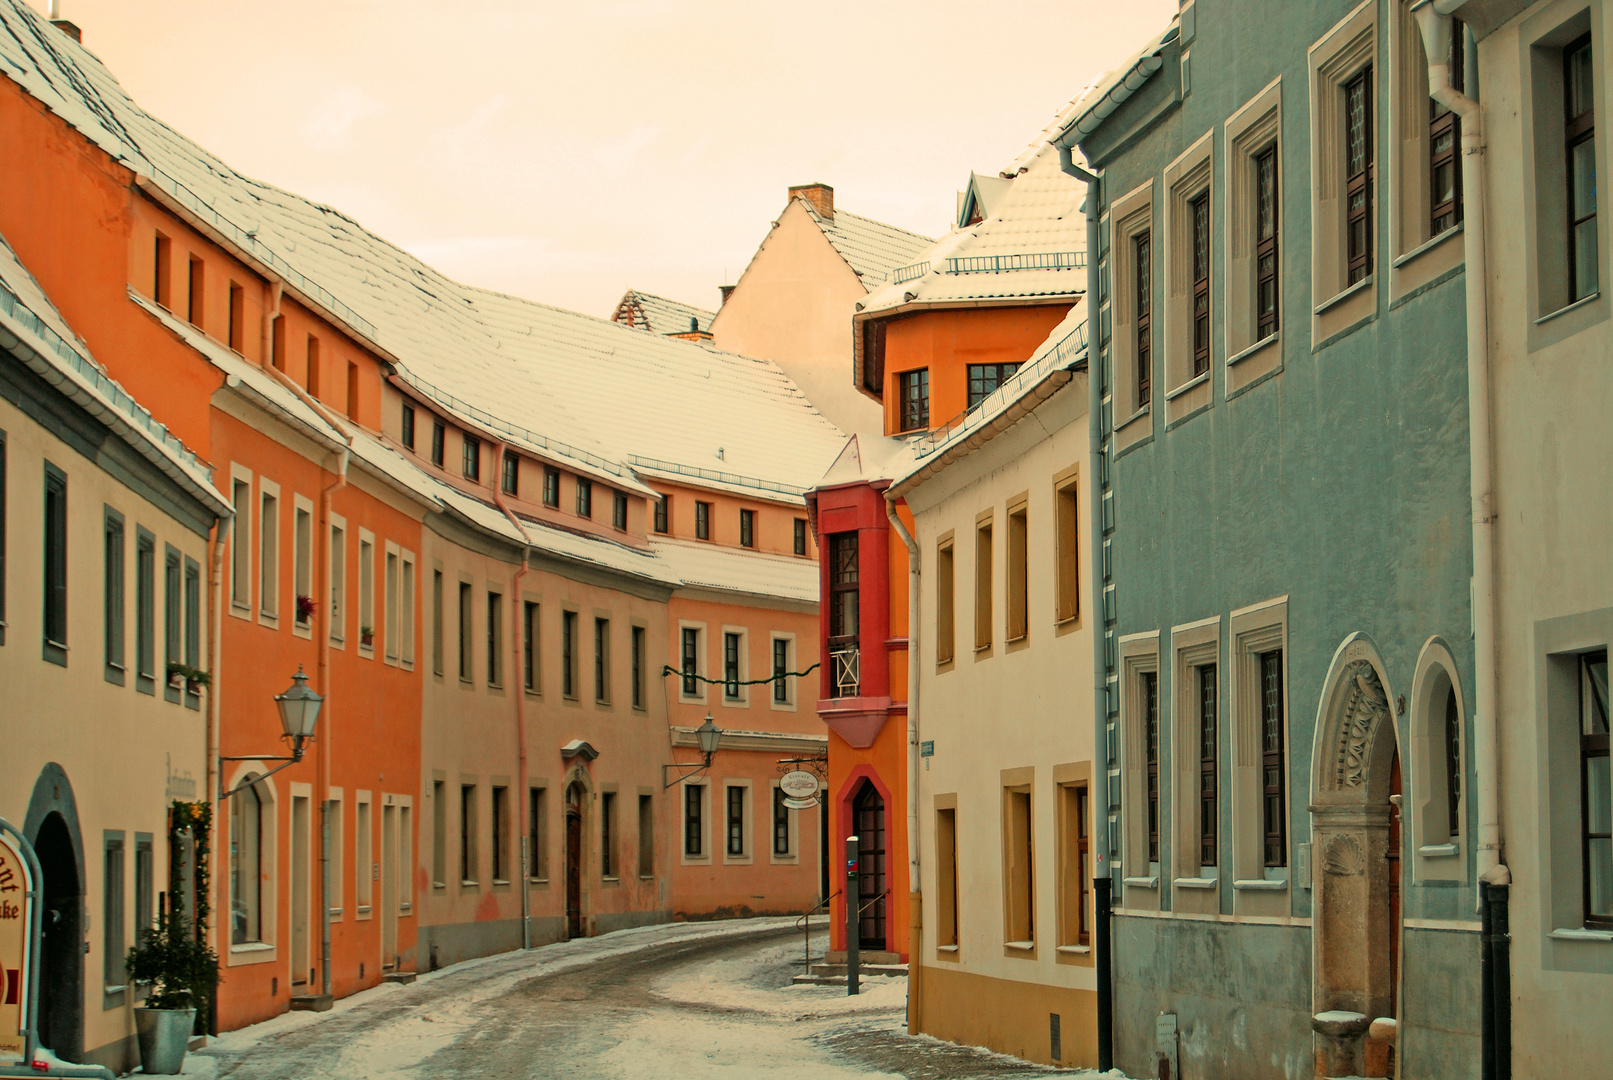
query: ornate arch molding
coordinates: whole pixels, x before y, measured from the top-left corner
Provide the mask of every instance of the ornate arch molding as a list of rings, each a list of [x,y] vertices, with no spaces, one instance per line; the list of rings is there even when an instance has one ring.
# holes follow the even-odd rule
[[[77,863],[79,894],[82,898],[86,893],[86,880],[84,860],[84,846],[73,786],[63,767],[55,762],[48,762],[41,770],[32,791],[23,826],[23,832],[31,842],[37,842],[40,830],[46,818],[53,812],[60,814],[71,838]]]
[[[1324,683],[1325,691],[1319,700],[1312,756],[1312,808],[1386,803],[1389,793],[1391,765],[1399,740],[1394,721],[1394,695],[1376,645],[1366,633],[1356,632],[1347,637],[1335,652]]]

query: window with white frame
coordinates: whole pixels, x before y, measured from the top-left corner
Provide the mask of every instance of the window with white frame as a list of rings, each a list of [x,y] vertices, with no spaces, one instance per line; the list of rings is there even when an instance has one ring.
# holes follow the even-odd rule
[[[1376,4],[1362,4],[1310,47],[1312,156],[1311,165],[1313,298],[1318,302],[1313,339],[1324,340],[1376,312],[1376,292],[1369,288],[1354,288],[1374,275],[1377,208],[1377,110],[1379,97],[1374,64],[1377,50]]]
[[[1281,82],[1279,77],[1236,110],[1226,121],[1226,223],[1223,247],[1226,268],[1222,297],[1222,327],[1228,364],[1228,391],[1233,391],[1274,366],[1279,356],[1256,358],[1245,354],[1257,344],[1273,338],[1280,330],[1282,289],[1281,254],[1282,215]],[[1261,370],[1248,371],[1256,364]]]
[[[1166,387],[1167,394],[1208,373],[1210,359],[1212,232],[1211,175],[1214,132],[1203,135],[1164,170],[1167,256],[1162,310]]]

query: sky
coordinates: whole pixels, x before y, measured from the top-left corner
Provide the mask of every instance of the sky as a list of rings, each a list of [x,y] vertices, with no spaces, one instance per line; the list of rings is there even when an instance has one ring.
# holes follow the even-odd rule
[[[735,281],[785,204],[788,185],[822,181],[834,187],[836,207],[932,236],[945,232],[970,171],[992,174],[1007,165],[1081,88],[1130,57],[1175,14],[1178,0],[821,0],[809,5],[772,0],[479,0],[258,0],[60,0],[60,16],[81,26],[85,43],[143,106],[247,175],[332,205],[460,281],[606,317],[628,286],[715,309],[720,284]]]

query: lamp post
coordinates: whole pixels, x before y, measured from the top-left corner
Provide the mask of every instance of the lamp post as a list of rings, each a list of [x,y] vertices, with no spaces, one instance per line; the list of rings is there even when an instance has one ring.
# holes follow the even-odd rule
[[[300,761],[304,755],[307,742],[312,740],[323,700],[322,696],[308,687],[306,675],[300,665],[291,686],[273,698],[280,716],[284,738],[290,741],[291,755],[220,756],[220,801],[233,795]],[[283,763],[267,772],[248,779],[229,791],[223,791],[223,761],[279,761]]]
[[[723,732],[715,726],[712,716],[709,711],[703,722],[694,732],[697,746],[702,756],[701,762],[674,762],[663,766],[664,791],[680,781],[686,780],[709,768],[715,754],[719,747]],[[669,778],[669,772],[673,769],[685,769],[690,770]]]

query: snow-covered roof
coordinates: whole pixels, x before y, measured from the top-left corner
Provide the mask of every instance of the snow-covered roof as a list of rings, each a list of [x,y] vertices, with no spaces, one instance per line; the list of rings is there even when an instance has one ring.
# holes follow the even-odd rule
[[[1058,122],[1055,137],[1072,144],[1090,133],[1128,97],[1162,66],[1160,55],[1168,44],[1179,36],[1180,17],[1174,17],[1164,30],[1150,38],[1146,45],[1113,70],[1107,73],[1087,92],[1080,97],[1069,113]]]
[[[657,334],[673,334],[697,332],[709,333],[714,313],[694,306],[635,290],[629,289],[619,302],[612,316],[612,321]]]
[[[931,238],[844,211],[836,210],[832,219],[824,217],[808,199],[798,196],[798,200],[808,212],[835,249],[858,276],[865,288],[871,291],[887,280],[894,269],[908,263],[933,242]]]
[[[982,220],[996,214],[1001,196],[1011,187],[1012,176],[987,176],[971,171],[970,180],[965,190],[958,193],[958,211],[954,225],[958,228],[966,228],[977,215]]]
[[[720,547],[707,543],[670,540],[652,541],[651,548],[668,564],[687,587],[698,587],[757,596],[818,603],[820,582],[817,562],[807,559]]]
[[[230,513],[229,501],[212,485],[212,469],[105,371],[70,327],[2,235],[0,238],[0,343],[36,371],[42,377],[101,420],[142,455],[221,516]]]

